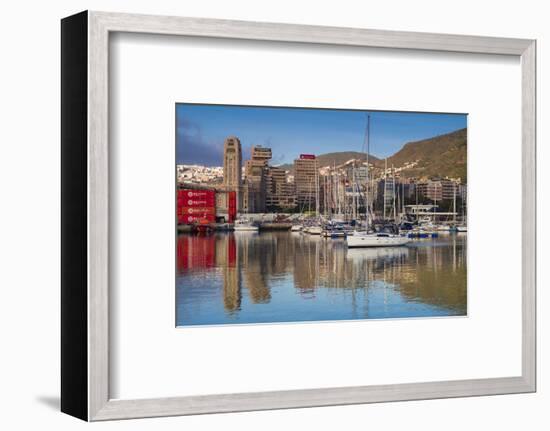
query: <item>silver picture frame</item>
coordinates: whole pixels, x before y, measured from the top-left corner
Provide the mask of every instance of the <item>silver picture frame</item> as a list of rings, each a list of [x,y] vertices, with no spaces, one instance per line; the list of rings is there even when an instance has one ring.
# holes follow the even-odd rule
[[[536,40],[376,30],[270,23],[111,13],[86,11],[61,20],[62,40],[62,279],[61,294],[62,352],[61,411],[87,421],[326,406],[395,401],[505,394],[536,392],[536,78]],[[522,193],[522,375],[496,378],[348,387],[338,387],[282,391],[143,399],[111,399],[109,391],[109,48],[109,37],[116,32],[124,32],[333,45],[502,55],[519,57],[521,63]]]

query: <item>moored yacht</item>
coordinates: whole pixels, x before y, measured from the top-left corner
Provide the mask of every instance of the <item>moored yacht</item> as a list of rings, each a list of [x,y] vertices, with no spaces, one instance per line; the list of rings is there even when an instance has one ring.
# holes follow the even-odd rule
[[[259,229],[257,225],[255,225],[250,221],[247,219],[238,219],[237,221],[236,219],[234,226],[234,230],[237,232],[258,232]]]
[[[401,236],[397,234],[382,232],[375,233],[355,232],[354,235],[347,237],[346,241],[349,248],[360,247],[378,247],[399,246],[403,246],[410,242],[410,239],[406,236]]]
[[[315,226],[309,226],[307,229],[307,233],[311,234],[312,235],[321,235],[321,234],[323,230],[321,226],[317,226],[313,225]]]

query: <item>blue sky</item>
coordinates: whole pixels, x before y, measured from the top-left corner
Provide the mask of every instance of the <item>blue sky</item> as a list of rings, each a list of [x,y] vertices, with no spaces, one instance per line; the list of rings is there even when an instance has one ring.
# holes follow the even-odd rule
[[[227,136],[236,135],[241,141],[243,152],[243,160],[249,159],[250,149],[253,145],[271,146],[273,154],[272,165],[290,163],[302,153],[320,154],[341,151],[364,151],[364,145],[367,115],[370,115],[370,153],[381,158],[393,155],[408,142],[431,137],[466,127],[467,119],[466,114],[443,114],[376,111],[359,111],[324,109],[282,108],[212,105],[176,104],[176,114],[177,164],[201,164],[211,166],[222,166],[223,142]]]

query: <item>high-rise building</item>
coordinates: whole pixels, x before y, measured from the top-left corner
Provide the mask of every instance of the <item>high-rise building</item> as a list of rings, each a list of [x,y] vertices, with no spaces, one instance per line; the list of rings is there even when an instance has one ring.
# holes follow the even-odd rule
[[[296,199],[294,193],[294,186],[288,180],[286,171],[282,168],[278,167],[268,167],[266,178],[266,206],[270,208],[285,209],[293,209],[296,205]]]
[[[224,175],[223,184],[228,187],[240,188],[242,184],[241,172],[242,160],[242,152],[240,140],[236,137],[232,136],[227,138],[224,143]]]
[[[296,203],[301,211],[312,211],[317,209],[319,190],[319,163],[315,155],[305,154],[301,154],[299,158],[294,161],[294,178],[296,198]]]
[[[394,217],[396,208],[395,209],[396,199],[396,189],[397,183],[395,177],[391,176],[387,176],[383,181],[384,186],[382,190],[383,196],[383,218],[390,218]]]
[[[266,176],[268,165],[268,161],[271,159],[272,153],[270,148],[259,146],[253,146],[251,152],[251,159],[245,162],[245,179],[243,199],[243,211],[250,213],[266,212],[266,197],[267,193],[266,186]]]
[[[224,143],[223,172],[223,184],[226,191],[236,191],[237,207],[239,211],[242,207],[241,199],[242,193],[242,176],[241,172],[242,162],[242,150],[240,141],[236,136],[227,137]]]
[[[253,146],[251,152],[251,159],[257,161],[264,161],[266,165],[272,157],[272,152],[271,148],[264,147],[260,146]]]
[[[359,160],[355,160],[355,161],[347,163],[344,169],[348,182],[354,182],[358,185],[364,186],[367,182],[368,172],[367,166],[363,164],[363,162]]]
[[[442,179],[441,181],[442,195],[442,199],[447,200],[451,200],[455,197],[458,197],[458,186],[457,182],[447,179]]]
[[[422,182],[417,184],[418,192],[421,197],[434,201],[442,201],[442,192],[441,183],[438,181],[428,180],[430,181]]]
[[[448,200],[452,200],[455,195],[458,197],[458,184],[454,181],[447,179],[434,178],[424,182],[417,184],[419,194],[423,195],[426,198],[435,201]]]

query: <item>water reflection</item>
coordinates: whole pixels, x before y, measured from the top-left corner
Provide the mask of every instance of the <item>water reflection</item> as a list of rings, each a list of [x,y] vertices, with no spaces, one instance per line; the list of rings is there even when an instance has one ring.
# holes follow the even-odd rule
[[[416,242],[407,247],[358,249],[347,249],[344,240],[327,240],[319,237],[285,232],[261,233],[247,233],[241,232],[202,236],[183,234],[177,238],[177,325],[275,322],[459,315],[466,315],[466,235],[451,235]]]

